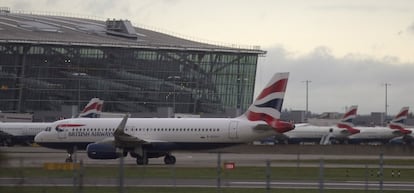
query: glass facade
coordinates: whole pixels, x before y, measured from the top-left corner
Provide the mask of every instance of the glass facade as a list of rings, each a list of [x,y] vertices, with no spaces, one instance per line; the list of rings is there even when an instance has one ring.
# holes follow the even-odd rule
[[[173,107],[176,113],[221,113],[227,108],[239,109],[243,111],[250,105],[253,95],[258,53],[178,50],[100,47],[53,45],[39,45],[0,43],[0,109],[4,112],[21,112],[52,111],[59,110],[62,105],[85,105],[92,97],[99,97],[105,101],[104,110],[110,112],[154,112],[159,107]]]

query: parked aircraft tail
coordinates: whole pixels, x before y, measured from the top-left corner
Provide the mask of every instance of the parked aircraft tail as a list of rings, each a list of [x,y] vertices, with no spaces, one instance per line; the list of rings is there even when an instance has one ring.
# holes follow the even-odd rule
[[[356,105],[352,105],[345,113],[343,117],[337,125],[338,128],[342,128],[347,130],[350,134],[355,134],[360,132],[360,130],[354,128],[353,119],[357,118],[356,117],[357,111],[358,106]]]
[[[288,122],[280,121],[280,115],[281,111],[288,80],[289,72],[283,73],[276,73],[251,105],[246,112],[242,117],[244,117],[251,121],[264,121],[270,126],[275,129],[279,133],[283,133],[290,130],[294,129],[294,124]]]
[[[100,98],[92,98],[88,104],[85,107],[79,115],[78,117],[91,118],[95,118],[99,117],[100,113],[102,112],[102,108],[103,104],[104,101],[99,99]]]
[[[388,126],[390,127],[388,128],[399,130],[404,134],[409,134],[413,131],[405,129],[406,125],[405,126],[405,121],[408,117],[408,115],[409,107],[402,107],[400,111],[395,117],[396,118],[392,119]]]

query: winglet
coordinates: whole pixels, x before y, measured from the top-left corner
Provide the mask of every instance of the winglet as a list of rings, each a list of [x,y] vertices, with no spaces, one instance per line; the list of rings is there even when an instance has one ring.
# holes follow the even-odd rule
[[[120,136],[126,133],[124,132],[127,121],[130,115],[131,114],[125,114],[123,118],[117,128],[114,132],[114,136],[117,137],[115,136]]]

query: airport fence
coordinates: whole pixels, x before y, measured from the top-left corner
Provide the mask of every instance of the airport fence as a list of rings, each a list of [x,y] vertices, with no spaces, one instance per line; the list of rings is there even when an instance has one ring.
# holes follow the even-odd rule
[[[56,189],[49,190],[48,188],[57,188],[66,187],[71,192],[91,192],[90,188],[112,188],[112,192],[136,192],[129,189],[136,188],[149,192],[147,188],[167,188],[162,192],[178,192],[186,188],[204,188],[212,192],[233,192],[236,188],[266,192],[277,192],[281,189],[303,190],[311,190],[321,192],[327,192],[339,189],[351,189],[366,192],[373,191],[380,192],[392,190],[408,191],[414,189],[414,166],[411,159],[385,159],[382,153],[375,159],[364,160],[360,158],[346,160],[335,160],[322,158],[318,159],[309,159],[298,153],[295,159],[283,160],[261,160],[250,164],[237,160],[222,159],[222,153],[210,153],[209,156],[216,156],[216,163],[201,163],[197,166],[175,165],[163,165],[157,164],[137,166],[128,162],[123,158],[110,164],[97,165],[85,164],[82,159],[74,163],[50,162],[38,164],[35,158],[14,157],[10,160],[2,161],[1,174],[1,183],[0,188],[10,188],[16,192],[23,192],[21,187],[42,187],[40,192],[56,192]]]

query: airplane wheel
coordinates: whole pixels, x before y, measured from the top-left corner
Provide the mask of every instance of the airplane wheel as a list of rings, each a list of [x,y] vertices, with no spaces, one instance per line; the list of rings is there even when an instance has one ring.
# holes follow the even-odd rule
[[[72,163],[73,161],[71,157],[67,157],[69,158],[66,158],[65,162],[68,163]]]
[[[145,158],[145,159],[141,156],[137,156],[136,161],[137,165],[147,165],[148,163],[148,158]]]
[[[168,165],[172,165],[176,163],[176,159],[175,156],[170,155],[166,155],[164,159],[164,163]]]

